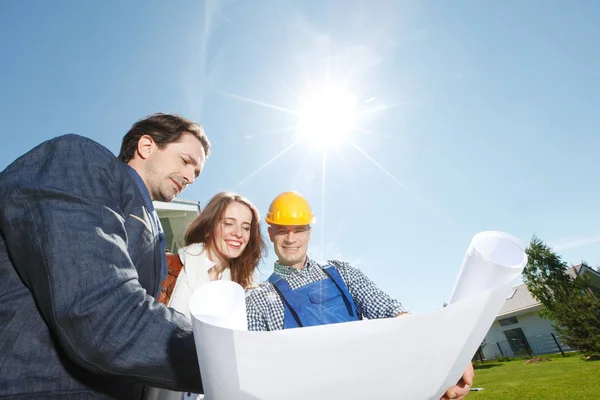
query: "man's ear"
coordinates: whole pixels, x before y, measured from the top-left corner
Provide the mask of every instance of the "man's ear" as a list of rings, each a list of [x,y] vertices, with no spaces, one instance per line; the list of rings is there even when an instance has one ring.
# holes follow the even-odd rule
[[[271,242],[274,242],[273,237],[273,231],[271,226],[268,226],[268,230],[269,238]]]
[[[147,135],[142,135],[138,141],[135,155],[141,159],[145,159],[149,158],[151,154],[157,146],[156,143],[151,136]]]
[[[307,240],[310,240],[312,231],[312,227],[310,226],[309,225],[307,232],[308,232],[308,236]]]

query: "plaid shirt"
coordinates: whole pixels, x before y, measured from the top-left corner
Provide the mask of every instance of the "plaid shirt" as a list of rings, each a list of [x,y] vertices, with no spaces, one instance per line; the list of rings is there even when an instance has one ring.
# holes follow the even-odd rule
[[[389,318],[406,311],[400,302],[392,298],[377,287],[369,278],[356,268],[345,262],[330,260],[328,262],[334,265],[347,286],[359,313],[368,319]],[[250,291],[246,298],[248,329],[252,331],[267,331],[280,330],[284,328],[284,307],[281,299],[270,282],[264,282],[257,288]],[[300,270],[275,263],[274,272],[287,281],[292,291],[314,282],[328,278],[316,262],[308,257],[304,268]]]

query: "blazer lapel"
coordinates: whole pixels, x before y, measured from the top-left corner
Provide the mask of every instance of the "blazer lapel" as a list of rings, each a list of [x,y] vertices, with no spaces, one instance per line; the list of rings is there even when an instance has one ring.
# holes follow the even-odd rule
[[[161,254],[161,249],[159,244],[158,227],[156,224],[159,222],[157,217],[155,222],[153,217],[145,206],[143,206],[144,220],[147,226],[149,226],[152,233],[153,240],[154,256],[153,260],[154,262],[154,268],[153,270],[154,274],[153,278],[154,286],[153,284],[154,292],[151,296],[155,297],[159,294],[160,287],[161,265],[161,257],[166,257],[166,254]]]

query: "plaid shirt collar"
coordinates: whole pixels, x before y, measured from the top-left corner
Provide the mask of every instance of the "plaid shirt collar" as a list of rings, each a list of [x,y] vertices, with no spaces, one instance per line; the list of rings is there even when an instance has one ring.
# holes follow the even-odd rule
[[[303,268],[299,270],[293,267],[285,266],[277,262],[274,263],[274,272],[280,276],[286,278],[288,278],[298,274],[305,275],[311,272],[315,268],[319,267],[318,263],[307,256],[306,262]]]

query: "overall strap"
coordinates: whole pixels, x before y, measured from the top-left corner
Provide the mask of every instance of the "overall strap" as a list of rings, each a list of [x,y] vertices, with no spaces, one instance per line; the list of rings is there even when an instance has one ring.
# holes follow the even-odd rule
[[[296,322],[298,327],[304,327],[297,313],[294,309],[289,303],[285,297],[282,293],[282,289],[287,292],[291,291],[289,284],[283,279],[279,276],[274,273],[269,277],[269,282],[272,283],[273,287],[283,302],[290,312]]]
[[[321,267],[321,268],[324,273],[332,280],[342,295],[343,299],[349,315],[358,317],[358,319],[362,319],[362,316],[358,314],[358,311],[353,301],[347,297],[350,295],[346,285],[340,275],[336,268],[331,264]]]

